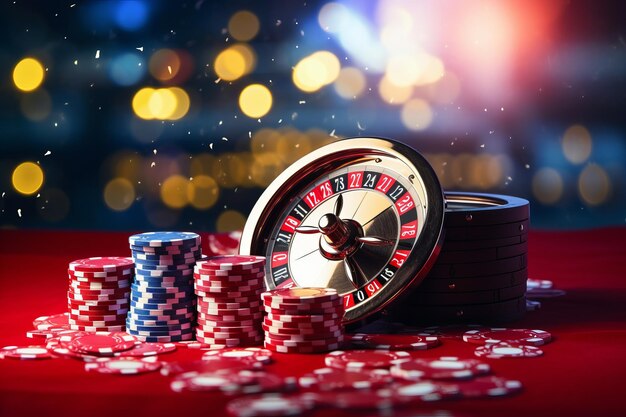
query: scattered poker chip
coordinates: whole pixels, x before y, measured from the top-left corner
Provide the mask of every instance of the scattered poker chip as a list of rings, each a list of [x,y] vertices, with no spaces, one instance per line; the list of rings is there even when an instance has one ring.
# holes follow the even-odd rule
[[[56,328],[52,327],[44,330],[33,330],[26,332],[26,337],[29,338],[34,339],[47,340],[60,335],[65,334],[73,333],[73,331],[69,330],[69,326],[65,327],[57,327]]]
[[[387,350],[423,350],[436,347],[441,344],[440,340],[437,336],[423,335],[395,334],[362,334],[351,334],[348,339],[350,343],[361,348]]]
[[[475,330],[481,330],[488,329],[488,327],[482,325],[474,324],[464,324],[460,325],[455,325],[433,326],[426,327],[415,329],[410,330],[410,332],[415,332],[421,334],[428,334],[434,336],[436,336],[441,339],[461,339],[464,334],[468,331]]]
[[[341,351],[337,350],[326,355],[325,360],[326,366],[341,369],[388,369],[393,365],[404,361],[410,358],[409,353],[404,351],[372,350],[363,350]]]
[[[30,345],[32,346],[7,346],[0,349],[0,358],[23,359],[27,360],[34,359],[49,359],[53,357],[49,350],[44,346]]]
[[[100,358],[92,362],[86,363],[84,367],[87,372],[96,372],[105,374],[134,375],[157,371],[161,367],[161,363],[154,357],[148,358],[119,357],[115,358]]]
[[[129,237],[129,243],[134,246],[147,247],[163,247],[172,246],[195,245],[199,245],[201,241],[199,234],[188,232],[163,231],[157,232],[149,232],[133,235]]]
[[[179,347],[183,347],[191,349],[209,349],[211,345],[207,345],[199,342],[195,340],[191,340],[189,341],[185,341],[173,343]]]
[[[378,410],[379,413],[384,414],[390,413],[391,409],[400,403],[399,397],[392,397],[390,389],[379,389],[366,393],[358,390],[331,392],[321,392],[305,394],[303,395],[312,399],[318,404],[335,408],[360,411]]]
[[[537,346],[543,345],[551,341],[552,337],[550,333],[542,330],[517,329],[497,328],[493,328],[486,330],[471,330],[462,335],[465,342],[476,344],[485,344],[510,343]]]
[[[251,382],[251,378],[246,375],[242,375],[238,372],[213,371],[215,372],[189,372],[176,376],[170,385],[171,389],[176,392],[190,391],[203,392],[217,391],[218,392],[231,392],[240,389],[241,386]]]
[[[267,331],[265,331],[266,338],[270,339],[277,344],[292,342],[306,344],[309,342],[314,342],[320,340],[326,343],[330,343],[343,341],[343,328],[331,332],[317,333],[283,334]]]
[[[198,263],[198,269],[203,270],[203,269],[210,270],[216,269],[221,270],[231,270],[244,269],[259,268],[266,263],[266,258],[261,256],[235,255],[221,255],[212,257],[207,260]]]
[[[449,383],[437,381],[417,381],[419,382],[410,383],[397,386],[391,389],[391,396],[397,401],[405,403],[409,403],[417,401],[422,402],[427,402],[444,400],[458,397],[460,394],[460,390],[457,383]]]
[[[263,300],[278,303],[293,303],[298,304],[322,302],[332,302],[339,298],[337,290],[330,288],[300,287],[295,287],[293,288],[277,289],[265,292],[262,295]]]
[[[68,313],[61,313],[63,314],[58,314],[47,316],[42,316],[34,319],[33,324],[34,328],[37,329],[44,330],[48,328],[55,327],[67,326],[69,324],[68,319]]]
[[[274,393],[256,396],[248,396],[236,399],[228,403],[226,408],[229,414],[234,417],[276,417],[302,414],[314,408],[315,404],[314,400],[305,395],[289,396]]]
[[[238,372],[239,376],[249,379],[247,383],[229,391],[225,391],[226,394],[231,395],[246,395],[267,392],[289,391],[295,389],[297,385],[296,378],[294,377],[285,377],[260,370],[244,370]]]
[[[282,344],[275,344],[273,341],[266,338],[263,342],[264,347],[268,349],[278,353],[295,354],[304,354],[321,353],[328,352],[337,349],[342,346],[340,342],[323,345],[310,345],[304,346],[300,345],[296,346],[289,346]]]
[[[113,356],[120,357],[136,357],[155,356],[160,354],[173,352],[177,349],[176,344],[172,343],[140,343],[142,344],[137,344],[131,349],[119,352],[115,352]]]
[[[553,282],[549,280],[541,280],[528,278],[526,282],[527,284],[527,290],[542,289],[552,289],[553,287]]]
[[[241,361],[267,364],[272,362],[272,352],[268,349],[253,347],[246,348],[237,348],[218,350],[207,351],[203,356],[203,359],[212,358],[221,358],[236,359]]]
[[[137,339],[131,335],[119,332],[96,332],[92,334],[78,334],[61,336],[58,341],[68,349],[84,353],[93,354],[110,354],[131,349],[137,344]]]
[[[262,368],[263,364],[256,362],[249,362],[231,358],[216,358],[212,357],[201,360],[191,361],[167,362],[163,363],[160,373],[165,376],[183,374],[191,372],[200,373],[223,372],[237,372],[242,370],[257,369]]]
[[[490,344],[479,346],[475,349],[474,354],[478,357],[491,359],[514,358],[529,358],[543,356],[543,351],[539,348],[534,346],[518,344],[504,343],[496,343],[494,344]]]
[[[389,371],[381,369],[367,370],[347,370],[332,368],[321,368],[302,376],[298,380],[299,386],[306,389],[314,389],[323,391],[350,390],[375,389],[385,387],[393,382],[393,378]]]
[[[403,362],[397,363],[391,367],[390,371],[393,376],[407,380],[440,379],[466,379],[475,377],[475,376],[489,373],[491,369],[489,365],[474,359],[462,359],[455,357],[443,357],[439,358],[416,358]]]
[[[72,261],[69,265],[69,269],[73,271],[84,272],[116,272],[122,270],[133,268],[134,264],[132,258],[122,257],[92,257],[94,258],[89,258]]]
[[[465,398],[474,398],[495,397],[512,395],[520,392],[523,387],[521,382],[516,380],[511,380],[494,376],[488,376],[474,379],[466,382],[462,382],[458,384],[461,396]]]

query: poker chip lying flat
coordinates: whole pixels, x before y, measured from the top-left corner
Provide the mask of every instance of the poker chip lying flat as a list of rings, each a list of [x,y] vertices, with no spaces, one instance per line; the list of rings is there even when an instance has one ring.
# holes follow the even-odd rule
[[[35,339],[46,340],[50,339],[54,337],[57,337],[65,333],[73,333],[74,331],[68,329],[68,327],[61,327],[59,328],[50,328],[43,330],[32,330],[27,332],[26,335],[27,338]]]
[[[418,402],[429,402],[455,398],[460,395],[460,390],[457,384],[434,381],[420,381],[395,387],[391,389],[391,396],[397,401],[405,403]]]
[[[232,358],[217,358],[214,357],[201,360],[191,361],[163,362],[160,372],[164,376],[185,374],[193,372],[199,374],[218,372],[238,372],[243,370],[258,369],[262,368],[263,364],[256,362],[247,362]]]
[[[0,358],[23,359],[27,360],[36,359],[49,359],[54,357],[46,347],[42,346],[30,345],[32,346],[7,346],[0,349]]]
[[[247,348],[235,348],[209,351],[204,354],[202,358],[205,359],[210,360],[214,358],[219,358],[236,359],[243,362],[248,363],[248,362],[255,363],[268,364],[272,362],[272,353],[270,350],[256,347],[249,347]]]
[[[334,343],[323,345],[292,346],[280,345],[276,344],[272,341],[266,338],[263,342],[264,347],[271,350],[275,352],[289,354],[303,354],[322,353],[337,349],[341,346],[341,343]]]
[[[349,335],[347,339],[350,343],[361,348],[387,350],[423,350],[438,347],[441,343],[438,337],[427,335],[391,334],[369,334],[361,333]]]
[[[404,351],[372,350],[354,350],[352,351],[334,351],[326,355],[325,360],[325,364],[330,367],[340,369],[388,369],[393,365],[410,359],[409,353]]]
[[[293,288],[277,289],[265,292],[262,295],[263,300],[274,303],[283,303],[288,304],[292,303],[297,304],[332,302],[340,298],[336,289],[328,288],[306,287],[295,287]]]
[[[489,365],[474,359],[460,359],[456,357],[443,357],[439,358],[417,358],[395,364],[390,369],[391,374],[396,377],[408,380],[437,379],[468,379],[480,375],[489,373],[491,369]]]
[[[536,346],[543,345],[551,341],[552,337],[550,333],[542,330],[517,329],[497,328],[493,328],[486,330],[470,330],[463,335],[463,341],[475,344],[492,344],[504,342]]]
[[[117,358],[100,358],[85,364],[85,370],[89,372],[96,372],[105,374],[134,375],[157,371],[161,366],[161,364],[155,357],[147,358],[119,357]]]
[[[128,350],[114,353],[114,356],[119,357],[136,357],[155,356],[160,354],[172,352],[178,349],[174,343],[140,343],[142,344],[137,344],[132,348]]]
[[[61,336],[59,339],[60,344],[72,351],[90,354],[111,354],[131,349],[138,343],[136,338],[129,334],[118,332],[96,332],[91,334],[87,333],[79,333]]]
[[[248,396],[236,399],[228,403],[226,408],[229,414],[234,417],[277,417],[284,416],[299,415],[313,409],[316,403],[315,400],[305,395],[298,395],[292,396],[277,394],[274,393],[256,396]]]
[[[526,282],[527,284],[527,289],[529,290],[540,289],[552,289],[553,287],[553,282],[549,280],[541,280],[528,278]]]
[[[199,245],[201,240],[199,235],[195,233],[189,232],[160,231],[158,232],[149,232],[133,235],[129,237],[129,243],[134,246],[147,247],[165,247],[172,246],[195,245]]]
[[[372,410],[377,410],[382,414],[389,413],[392,408],[402,402],[399,397],[393,397],[390,390],[386,389],[380,389],[365,393],[357,390],[332,392],[321,392],[306,394],[302,396],[313,399],[317,404],[330,407],[342,409],[363,411]]]
[[[260,256],[236,255],[221,255],[212,257],[207,260],[198,263],[198,269],[203,270],[240,270],[260,268],[265,264],[267,258]]]
[[[458,386],[461,396],[465,398],[472,398],[495,397],[512,395],[520,392],[523,387],[521,382],[516,380],[510,380],[494,376],[483,377],[468,381],[459,383]]]
[[[489,328],[482,325],[472,324],[464,324],[462,325],[455,325],[433,326],[425,327],[414,330],[411,330],[411,332],[415,332],[421,334],[428,334],[437,337],[441,339],[461,339],[464,334],[469,331],[476,330],[485,330]]]
[[[55,327],[55,328],[69,325],[68,318],[69,317],[68,313],[63,313],[47,316],[42,316],[37,318],[33,320],[33,325],[35,329],[44,330],[48,328]]]
[[[381,369],[367,370],[355,370],[349,371],[332,368],[321,368],[315,370],[311,373],[306,374],[298,379],[299,386],[306,389],[314,389],[324,391],[374,389],[381,388],[387,386],[393,382],[393,378],[389,371]]]
[[[504,343],[497,343],[495,344],[490,344],[477,347],[474,352],[475,356],[483,358],[495,359],[510,358],[529,358],[543,356],[543,351],[538,347],[520,344]]]
[[[238,372],[231,372],[222,371],[206,372],[189,372],[178,375],[170,384],[170,388],[176,392],[191,391],[208,392],[212,391],[227,392],[231,392],[239,390],[241,386],[251,382],[251,378],[247,375],[242,375]]]
[[[123,257],[95,257],[91,258],[82,259],[70,262],[69,269],[73,271],[86,272],[116,272],[127,269],[132,269],[134,265],[131,258]]]

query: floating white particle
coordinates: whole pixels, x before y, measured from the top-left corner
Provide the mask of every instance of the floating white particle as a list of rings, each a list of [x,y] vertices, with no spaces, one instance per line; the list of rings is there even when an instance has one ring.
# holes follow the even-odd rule
[[[495,132],[495,130],[491,130],[490,129],[489,134],[494,134]]]
[[[360,121],[357,121],[357,128],[362,131],[366,130],[365,129],[365,127],[363,127],[360,123]]]
[[[39,192],[36,196],[36,198],[40,198],[41,196],[41,195]]]
[[[333,129],[329,134],[329,136],[334,137],[338,137],[335,135],[336,129]]]
[[[487,108],[484,108],[484,112],[487,112],[488,111]]]
[[[283,120],[282,118],[278,120],[278,124],[281,124]]]
[[[95,57],[95,59],[99,59],[100,57],[100,50],[96,50]]]
[[[213,147],[213,143],[210,143],[209,146],[209,147],[212,151]]]
[[[54,126],[57,127],[58,127],[58,122],[54,122]]]
[[[508,176],[507,179],[509,181],[513,181],[512,177],[510,176]]]
[[[485,148],[485,144],[481,144],[480,146],[481,148]]]
[[[52,154],[53,153],[49,150],[45,152],[44,156],[48,156]]]
[[[525,168],[528,169],[530,169],[530,165],[529,164],[525,164]]]
[[[503,111],[504,111],[504,107],[501,107],[500,110]]]
[[[21,209],[17,209],[17,213],[20,218],[22,217]]]
[[[251,138],[252,136],[252,134],[250,130],[248,133],[248,137]]]
[[[220,127],[223,123],[223,122],[221,119],[218,123],[219,126],[220,124]]]
[[[304,32],[302,29],[300,32],[301,36],[304,36]]]
[[[291,116],[291,120],[295,120],[298,116],[298,113],[297,112],[293,112]]]
[[[144,47],[142,46],[138,47],[135,48],[135,49],[141,52],[145,51],[144,50]]]
[[[157,149],[153,149],[153,154],[156,155],[157,153]]]
[[[333,114],[332,116],[331,114],[331,119],[335,119],[335,114]]]
[[[78,60],[74,60],[74,65],[77,66],[78,64]]]
[[[153,161],[153,163],[152,161],[150,167],[152,167],[156,166],[156,162]]]
[[[228,141],[228,138],[224,137],[222,137],[221,140],[224,141]]]
[[[306,104],[306,100],[301,100],[300,99],[299,104]]]
[[[2,192],[2,198],[4,198],[6,194],[6,192]]]
[[[71,3],[70,8],[72,8],[76,6],[75,2],[74,4],[72,4]]]
[[[172,69],[170,65],[167,66],[168,72],[171,76],[172,72]]]
[[[218,79],[214,80],[214,83],[217,84],[220,82],[221,82],[221,78],[216,78]]]
[[[278,19],[276,22],[276,26],[280,26],[282,24],[282,20]]]

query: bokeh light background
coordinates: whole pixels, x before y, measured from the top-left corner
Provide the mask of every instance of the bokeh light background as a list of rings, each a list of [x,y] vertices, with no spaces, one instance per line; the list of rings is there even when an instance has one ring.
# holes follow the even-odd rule
[[[445,189],[506,193],[530,199],[535,228],[580,228],[626,223],[626,93],[625,9],[620,2],[572,2],[561,0],[508,0],[246,1],[17,1],[1,2],[0,99],[0,227],[144,230],[170,228],[216,231],[239,230],[263,189],[289,164],[312,150],[344,136],[384,136],[405,142],[427,155]]]

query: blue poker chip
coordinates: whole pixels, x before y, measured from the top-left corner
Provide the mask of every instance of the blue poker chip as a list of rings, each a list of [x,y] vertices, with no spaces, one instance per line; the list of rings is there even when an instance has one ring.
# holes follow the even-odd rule
[[[126,323],[127,330],[144,331],[150,332],[161,331],[168,331],[183,330],[192,329],[192,323],[190,322],[182,324],[173,325],[151,326],[146,326],[138,325],[132,322],[132,320],[127,320]]]
[[[140,320],[134,317],[138,316],[127,316],[127,322],[131,321],[135,326],[164,326],[177,325],[189,323],[194,323],[195,319],[193,316],[182,319],[162,320]]]
[[[143,315],[154,316],[177,316],[195,312],[195,307],[185,306],[186,307],[170,308],[163,309],[161,308],[139,308],[131,307],[129,314]]]
[[[174,285],[166,287],[162,286],[153,286],[141,284],[134,282],[130,287],[132,291],[138,291],[144,293],[164,294],[169,293],[193,292],[195,286],[191,283],[184,285]]]
[[[140,338],[142,340],[146,342],[153,343],[168,343],[175,342],[190,341],[194,339],[193,333],[189,334],[186,334],[178,336],[144,336]]]
[[[171,305],[178,304],[187,303],[195,301],[195,297],[190,294],[184,294],[180,296],[176,296],[168,298],[162,297],[158,298],[145,296],[144,298],[141,294],[130,295],[130,301],[133,301],[139,308],[143,305],[157,304],[160,305],[166,304]]]
[[[178,246],[192,243],[200,243],[201,241],[200,237],[198,234],[191,232],[163,231],[156,232],[149,232],[133,235],[129,237],[129,244],[136,246],[160,247],[167,246]]]
[[[157,310],[175,310],[187,308],[195,308],[195,299],[191,298],[185,299],[176,299],[156,300],[152,300],[148,303],[135,299],[131,298],[130,303],[131,309],[133,308],[141,310]]]
[[[161,330],[157,329],[145,330],[141,330],[129,328],[126,329],[129,334],[135,334],[145,336],[158,336],[179,335],[193,333],[195,329],[192,327],[177,330],[175,329],[163,329]]]
[[[157,255],[140,253],[133,251],[132,254],[133,259],[142,261],[159,262],[183,261],[187,261],[191,259],[198,260],[201,256],[201,250],[194,251],[178,255]]]
[[[189,270],[193,271],[194,266],[195,262],[190,264],[168,265],[163,265],[159,264],[155,265],[150,265],[144,264],[135,260],[135,266],[136,270],[151,271],[164,271],[168,272],[177,271],[189,271]]]
[[[153,260],[145,260],[133,258],[135,265],[140,264],[138,265],[149,267],[166,267],[170,268],[177,267],[177,268],[182,266],[193,267],[197,261],[196,257],[186,259],[182,260],[171,260],[167,261]]]
[[[153,278],[164,278],[175,277],[179,278],[188,277],[190,278],[193,277],[193,267],[188,269],[178,270],[163,270],[135,269],[135,274],[139,276],[143,276]]]
[[[161,279],[157,279],[142,277],[140,278],[136,278],[134,282],[138,287],[143,288],[147,287],[154,288],[180,288],[193,287],[194,283],[193,279],[167,280]]]
[[[135,322],[140,323],[150,324],[154,322],[163,322],[166,324],[176,321],[187,321],[194,320],[195,315],[194,312],[188,312],[184,314],[170,315],[152,315],[138,314],[130,312],[127,314],[127,318],[132,318]]]

